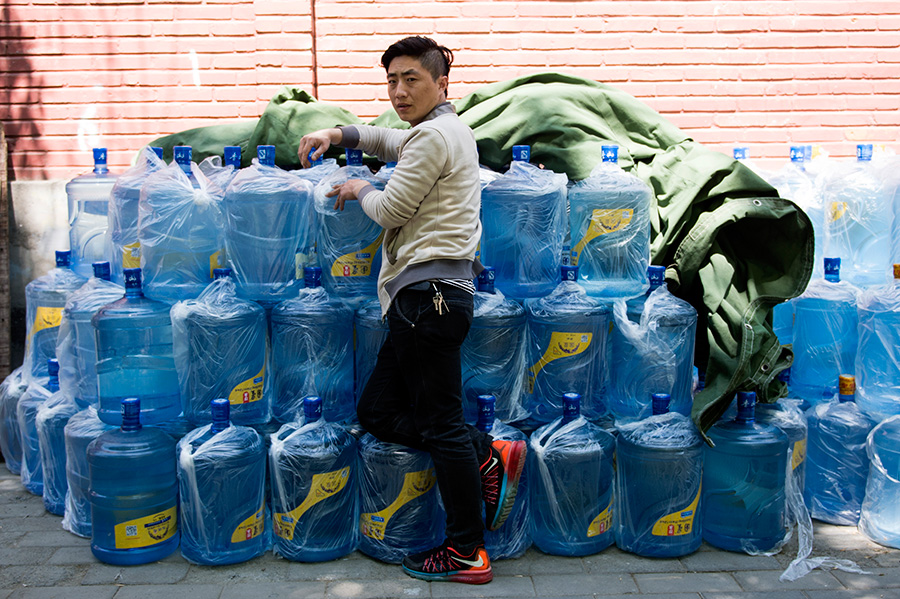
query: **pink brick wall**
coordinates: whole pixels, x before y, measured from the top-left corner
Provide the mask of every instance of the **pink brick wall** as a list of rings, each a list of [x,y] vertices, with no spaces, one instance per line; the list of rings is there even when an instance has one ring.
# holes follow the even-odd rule
[[[86,168],[91,144],[108,145],[113,168],[123,168],[137,148],[156,136],[198,126],[257,117],[281,84],[296,84],[312,91],[314,57],[319,99],[341,105],[363,118],[375,117],[389,107],[378,59],[385,46],[407,34],[429,34],[456,51],[456,65],[451,74],[451,96],[460,97],[484,84],[534,72],[559,70],[615,85],[646,102],[699,141],[726,152],[736,143],[750,146],[753,160],[774,166],[782,162],[791,143],[815,143],[834,156],[850,156],[859,140],[885,144],[900,152],[900,1],[781,1],[535,1],[393,0],[389,2],[325,0],[104,0],[7,0],[2,7],[0,38],[5,50],[0,60],[0,115],[10,140],[12,169],[18,179],[66,178]],[[313,57],[311,4],[315,2],[316,51]]]

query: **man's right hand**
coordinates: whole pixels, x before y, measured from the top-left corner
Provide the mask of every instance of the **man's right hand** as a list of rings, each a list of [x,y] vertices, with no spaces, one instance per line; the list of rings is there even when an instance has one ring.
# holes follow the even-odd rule
[[[316,131],[308,134],[301,138],[298,149],[298,155],[301,163],[304,168],[309,168],[312,162],[319,159],[329,149],[332,144],[339,144],[342,140],[342,134],[340,128],[330,128]]]

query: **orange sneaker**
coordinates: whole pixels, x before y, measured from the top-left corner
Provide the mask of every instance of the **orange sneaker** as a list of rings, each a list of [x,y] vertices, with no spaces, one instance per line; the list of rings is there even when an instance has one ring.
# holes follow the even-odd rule
[[[463,554],[452,545],[451,541],[447,540],[442,545],[420,553],[405,557],[402,563],[403,570],[409,575],[416,578],[429,581],[436,581],[443,580],[471,584],[484,584],[492,581],[492,570],[489,557],[483,546],[477,547],[468,554]]]
[[[495,440],[492,444],[490,454],[480,468],[482,484],[482,495],[485,508],[485,520],[486,528],[491,531],[497,530],[506,520],[513,507],[517,492],[518,484],[525,462],[526,450],[526,441],[507,441]]]

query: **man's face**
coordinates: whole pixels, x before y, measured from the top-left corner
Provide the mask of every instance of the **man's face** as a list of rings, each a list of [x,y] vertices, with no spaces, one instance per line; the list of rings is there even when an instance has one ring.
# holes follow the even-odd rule
[[[406,56],[398,56],[388,65],[387,74],[389,96],[393,107],[401,119],[415,126],[421,122],[430,113],[433,108],[444,101],[448,82],[448,76],[441,76],[435,81],[429,72],[425,69],[417,58]]]

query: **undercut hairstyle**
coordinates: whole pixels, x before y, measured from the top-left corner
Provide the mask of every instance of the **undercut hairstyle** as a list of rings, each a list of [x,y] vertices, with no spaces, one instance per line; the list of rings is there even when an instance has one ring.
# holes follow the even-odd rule
[[[398,41],[391,45],[383,54],[381,58],[381,64],[387,71],[392,61],[399,56],[407,56],[416,58],[431,75],[436,82],[441,76],[448,76],[453,59],[453,52],[446,47],[439,45],[430,38],[422,36],[411,36]]]

